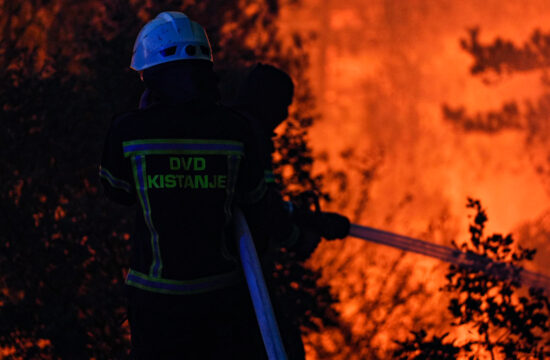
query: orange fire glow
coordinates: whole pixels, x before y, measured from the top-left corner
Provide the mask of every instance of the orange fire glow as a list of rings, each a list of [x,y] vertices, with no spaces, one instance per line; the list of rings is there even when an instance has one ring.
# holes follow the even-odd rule
[[[503,77],[491,86],[468,73],[473,59],[460,47],[459,40],[467,36],[467,29],[480,26],[482,42],[492,42],[497,35],[520,44],[529,38],[535,27],[547,32],[550,21],[550,9],[545,1],[518,2],[506,1],[384,1],[317,1],[310,0],[284,6],[280,24],[283,35],[296,32],[312,39],[306,43],[311,63],[308,75],[314,88],[321,117],[309,133],[316,158],[315,171],[325,174],[334,202],[326,205],[327,209],[344,212],[355,222],[448,245],[452,239],[462,242],[467,235],[469,221],[465,205],[467,196],[480,198],[489,215],[488,232],[513,233],[523,246],[539,248],[533,270],[549,274],[550,244],[548,240],[550,190],[531,159],[546,153],[527,144],[524,130],[505,130],[495,134],[467,133],[444,121],[441,108],[444,103],[454,106],[463,105],[472,112],[494,110],[509,100],[536,100],[544,91],[538,72]],[[443,282],[446,265],[419,255],[403,254],[398,251],[353,239],[322,243],[309,265],[323,271],[325,283],[329,283],[340,300],[344,329],[306,335],[308,359],[333,358],[356,359],[383,355],[392,345],[391,340],[405,337],[414,326],[445,330],[447,299],[437,291]],[[372,353],[365,352],[367,347],[376,350]]]
[[[535,160],[546,156],[550,146],[528,144],[524,130],[516,129],[490,134],[464,132],[443,119],[442,105],[465,106],[470,112],[494,110],[509,100],[536,100],[545,90],[537,72],[505,76],[490,85],[469,73],[472,58],[459,46],[459,40],[467,36],[467,29],[480,26],[482,42],[490,42],[498,35],[520,44],[530,36],[535,28],[550,31],[550,5],[543,0],[525,2],[496,0],[431,1],[351,0],[284,0],[279,22],[282,37],[290,39],[293,32],[301,33],[310,58],[308,73],[317,101],[317,112],[322,115],[308,133],[315,157],[314,172],[324,174],[326,187],[335,201],[324,205],[325,210],[345,213],[354,222],[447,245],[454,239],[460,242],[466,238],[469,220],[465,205],[467,196],[479,198],[489,213],[488,232],[513,233],[524,247],[537,247],[538,252],[531,270],[550,275],[550,240],[550,180],[536,171]],[[436,260],[349,238],[342,241],[323,242],[307,265],[323,272],[322,282],[331,286],[340,303],[337,307],[342,316],[339,328],[322,329],[319,333],[309,332],[304,337],[308,360],[386,358],[396,339],[404,339],[411,330],[423,327],[442,333],[448,330],[447,297],[438,290],[443,283],[447,265]],[[34,15],[29,4],[24,17],[39,16],[43,25],[28,27],[27,38],[46,44],[46,29],[55,22],[58,6]],[[95,10],[92,22],[99,24],[103,10],[93,1],[87,1]],[[22,179],[10,193],[17,205],[23,184]],[[55,211],[56,220],[67,216],[61,204]],[[451,333],[459,339],[468,336],[464,328]],[[246,14],[255,14],[259,7],[253,4],[245,9]],[[11,354],[14,349],[0,348],[0,358]],[[81,71],[77,58],[68,71]],[[231,33],[236,25],[227,23],[222,32]],[[37,227],[45,214],[37,213],[33,215]],[[39,346],[48,347],[50,341],[42,339]],[[41,60],[48,49],[39,48]]]

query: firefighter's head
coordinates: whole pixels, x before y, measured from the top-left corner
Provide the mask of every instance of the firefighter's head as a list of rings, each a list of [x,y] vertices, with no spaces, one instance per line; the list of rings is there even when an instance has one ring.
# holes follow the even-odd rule
[[[212,49],[205,30],[202,26],[191,20],[184,14],[180,12],[163,12],[144,26],[141,30],[135,42],[131,64],[131,68],[139,72],[142,79],[153,92],[163,97],[176,100],[189,97],[191,93],[205,95],[215,100],[219,98],[216,85],[216,78],[212,69],[213,65]]]
[[[244,81],[239,91],[237,102],[245,106],[253,111],[255,115],[261,118],[263,128],[266,132],[270,133],[281,123],[288,117],[288,109],[292,102],[294,91],[294,85],[289,75],[284,71],[273,66],[259,63],[253,68]]]

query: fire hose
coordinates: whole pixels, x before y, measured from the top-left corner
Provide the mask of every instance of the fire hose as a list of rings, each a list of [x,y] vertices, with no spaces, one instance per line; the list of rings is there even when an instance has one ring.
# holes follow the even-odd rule
[[[493,261],[485,257],[472,253],[466,253],[456,249],[401,235],[355,224],[351,224],[350,231],[350,236],[376,243],[393,247],[406,251],[420,254],[441,260],[452,264],[464,266],[477,270],[482,270],[501,279],[507,279],[517,274],[519,279],[520,283],[526,286],[536,288],[541,288],[550,294],[550,277],[508,264]]]
[[[351,224],[349,235],[361,239],[438,259],[453,264],[483,271],[502,279],[508,279],[515,275],[520,283],[528,287],[541,288],[550,294],[550,277],[508,264],[493,261],[477,254],[465,252],[445,246],[381,230],[355,224]],[[235,233],[238,240],[241,261],[261,333],[269,360],[286,360],[287,357],[262,272],[261,267],[249,229],[244,216],[240,210],[236,208],[235,215]]]
[[[259,327],[269,360],[286,360],[287,357],[267,289],[258,257],[245,217],[240,209],[236,209],[234,214],[235,222],[235,233],[238,240],[239,252],[243,269],[248,286]]]

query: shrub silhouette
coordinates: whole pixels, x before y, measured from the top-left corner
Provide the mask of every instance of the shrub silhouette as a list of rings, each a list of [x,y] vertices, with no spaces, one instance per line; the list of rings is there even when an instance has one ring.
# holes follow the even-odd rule
[[[451,297],[448,308],[454,320],[450,325],[467,329],[472,333],[465,341],[447,340],[448,333],[438,337],[434,335],[428,340],[426,330],[413,331],[414,338],[395,342],[399,345],[393,356],[401,359],[424,359],[455,358],[459,355],[474,359],[481,355],[497,358],[515,359],[528,358],[544,359],[550,357],[550,337],[548,333],[550,325],[550,304],[542,289],[531,288],[527,291],[520,287],[521,262],[533,260],[536,250],[523,248],[515,244],[512,235],[503,236],[499,234],[484,237],[484,228],[488,218],[479,200],[468,199],[467,207],[475,210],[474,220],[469,229],[470,239],[459,246],[453,242],[456,248],[468,254],[474,254],[487,261],[481,266],[472,267],[451,265],[446,276],[447,283],[442,290],[448,292]]]

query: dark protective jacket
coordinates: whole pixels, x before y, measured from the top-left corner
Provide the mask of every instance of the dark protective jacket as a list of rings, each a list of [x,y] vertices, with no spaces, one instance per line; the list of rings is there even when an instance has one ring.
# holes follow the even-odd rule
[[[114,119],[108,134],[101,163],[100,174],[106,195],[113,200],[125,204],[137,204],[136,229],[132,244],[131,268],[127,277],[129,304],[128,313],[132,336],[133,356],[137,358],[240,359],[250,356],[259,359],[266,357],[242,270],[235,259],[236,251],[229,227],[233,206],[238,203],[246,214],[256,213],[265,201],[266,188],[253,134],[246,120],[232,111],[217,104],[213,96],[204,96],[190,86],[172,93],[182,94],[174,98],[158,92],[154,103],[147,108],[123,114]],[[262,244],[256,246],[262,252]]]
[[[228,241],[227,230],[234,199],[245,204],[258,202],[266,192],[262,169],[258,168],[251,149],[255,146],[249,128],[244,120],[225,108],[212,104],[207,107],[192,103],[181,106],[158,104],[144,110],[135,111],[118,117],[114,120],[106,142],[100,173],[107,195],[116,201],[128,204],[138,200],[139,206],[131,267],[127,280],[129,285],[160,293],[181,294],[198,292],[220,286],[228,281],[228,277],[234,276],[237,266],[230,252],[233,245]]]

